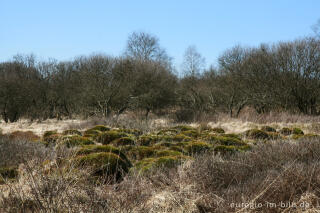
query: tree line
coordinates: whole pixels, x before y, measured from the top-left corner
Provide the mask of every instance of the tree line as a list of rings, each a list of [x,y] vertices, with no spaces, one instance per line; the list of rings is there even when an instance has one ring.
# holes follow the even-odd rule
[[[205,70],[204,59],[194,46],[190,46],[185,53],[182,69],[183,75],[178,75],[172,63],[172,59],[160,45],[157,37],[143,32],[134,32],[128,38],[125,54],[117,57],[100,54],[81,56],[69,61],[59,61],[52,59],[40,61],[33,55],[15,55],[13,59],[0,64],[0,112],[2,119],[6,122],[14,122],[21,118],[36,119],[59,118],[82,116],[86,117],[93,116],[117,116],[126,112],[142,112],[146,120],[151,112],[158,115],[171,114],[179,121],[191,121],[199,119],[204,115],[220,112],[228,113],[232,117],[237,117],[244,107],[251,107],[258,113],[264,113],[272,111],[287,111],[312,115],[320,115],[320,41],[318,37],[307,37],[287,42],[280,42],[273,44],[262,44],[257,47],[250,47],[236,46],[227,50],[219,57],[217,66]]]

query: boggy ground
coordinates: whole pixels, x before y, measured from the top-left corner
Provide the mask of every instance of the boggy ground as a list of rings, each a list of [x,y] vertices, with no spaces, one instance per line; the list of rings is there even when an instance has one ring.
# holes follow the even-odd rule
[[[223,128],[212,125],[203,124],[199,125],[174,125],[146,131],[141,129],[123,128],[99,125],[84,129],[72,129],[45,131],[41,136],[29,131],[13,131],[0,134],[0,212],[168,212],[283,212],[294,212],[311,211],[318,209],[320,178],[319,160],[320,148],[320,136],[314,133],[306,133],[301,129],[292,125],[285,127],[277,125],[270,126],[257,125],[240,133],[225,132]]]

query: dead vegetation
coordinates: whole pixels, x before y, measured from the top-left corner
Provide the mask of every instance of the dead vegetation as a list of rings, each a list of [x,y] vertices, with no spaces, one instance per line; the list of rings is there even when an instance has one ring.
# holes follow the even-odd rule
[[[53,132],[46,132],[40,141],[29,140],[30,132],[25,134],[19,133],[19,137],[10,137],[11,134],[1,134],[0,139],[0,212],[201,212],[301,212],[318,210],[320,179],[319,159],[320,153],[320,138],[315,134],[304,134],[299,128],[290,127],[283,134],[283,128],[267,126],[266,125],[251,129],[250,139],[245,131],[241,134],[224,133],[223,128],[212,128],[208,125],[202,124],[197,127],[185,125],[171,126],[147,132],[135,129],[117,128],[100,125],[79,131],[73,128],[69,131]],[[99,135],[109,135],[120,135],[106,145],[99,144]],[[43,143],[41,140],[56,134],[57,141],[52,144]],[[79,138],[86,138],[96,144],[86,145],[75,141]],[[62,145],[66,138],[74,138],[73,146]],[[98,135],[82,136],[89,129],[94,129]],[[279,134],[278,138],[272,138],[269,134]],[[120,142],[130,139],[134,144]]]

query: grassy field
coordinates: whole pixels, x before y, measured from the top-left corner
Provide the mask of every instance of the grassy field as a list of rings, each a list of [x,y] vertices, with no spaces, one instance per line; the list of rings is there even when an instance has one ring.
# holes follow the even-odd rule
[[[32,123],[24,120],[14,124],[1,123],[0,150],[0,212],[215,212],[319,212],[320,190],[320,127],[317,118],[268,116],[254,120],[244,119],[221,119],[216,121],[188,124],[175,124],[165,119],[151,120],[147,122],[131,121],[125,118],[123,122],[113,123],[96,119],[83,121],[77,120],[54,121],[50,120],[40,123]]]

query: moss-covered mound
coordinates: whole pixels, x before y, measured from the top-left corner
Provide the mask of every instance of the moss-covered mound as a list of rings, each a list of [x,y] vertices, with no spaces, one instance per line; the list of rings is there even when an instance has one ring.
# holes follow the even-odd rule
[[[50,134],[49,136],[43,137],[43,141],[48,145],[52,144],[56,144],[63,136],[63,135],[56,133],[58,134]]]
[[[131,147],[126,153],[129,158],[135,160],[140,160],[146,158],[148,158],[154,156],[159,148],[159,147],[140,146],[139,146],[134,146],[136,147]]]
[[[293,130],[289,128],[285,127],[281,129],[280,132],[281,134],[287,136],[293,134]]]
[[[154,157],[158,157],[171,156],[180,156],[184,154],[178,151],[170,150],[166,149],[168,150],[162,150],[156,151],[156,154],[155,152]]]
[[[180,132],[180,130],[172,128],[173,129],[163,129],[157,132],[157,135],[162,136],[164,135],[173,136]]]
[[[138,136],[142,135],[144,133],[140,130],[136,129],[120,129],[116,131],[121,132],[133,135],[137,137]]]
[[[131,145],[135,145],[135,140],[133,138],[129,137],[121,137],[123,138],[119,138],[112,141],[111,144],[115,146],[120,146]]]
[[[135,166],[135,168],[142,172],[142,173],[151,171],[154,169],[158,169],[160,168],[165,169],[172,168],[180,164],[184,161],[188,159],[190,159],[191,158],[186,156],[180,155],[176,156],[168,156],[152,158],[146,158],[138,162]]]
[[[106,131],[110,131],[111,129],[112,128],[102,125],[98,125],[94,127],[87,130],[97,130],[102,132]]]
[[[50,130],[52,131],[45,131],[43,135],[43,138],[46,138],[52,135],[58,134],[59,133],[55,130]]]
[[[114,140],[124,137],[128,137],[131,136],[123,132],[120,132],[112,130],[113,131],[108,131],[100,133],[96,138],[97,141],[101,143],[106,145],[107,144],[111,143]]]
[[[270,126],[262,126],[261,129],[262,131],[267,132],[276,132],[276,129]]]
[[[200,136],[200,134],[195,130],[186,130],[188,131],[183,131],[180,133],[186,136],[188,136],[192,138],[196,138]]]
[[[89,137],[94,138],[98,136],[98,135],[102,133],[101,131],[93,129],[90,129],[83,132],[83,134],[84,137]]]
[[[192,141],[193,139],[190,135],[188,136],[182,132],[181,134],[178,134],[172,137],[172,141],[179,142],[185,142]],[[195,138],[198,136],[194,137]],[[191,132],[190,134],[192,134]]]
[[[212,128],[211,131],[217,133],[225,133],[224,129],[223,129],[219,127],[214,127],[216,128]]]
[[[125,160],[128,165],[131,165],[131,163],[127,157],[120,149],[115,147],[111,145],[85,145],[87,146],[82,146],[81,148],[77,150],[76,155],[78,156],[82,155],[86,155],[94,153],[99,153],[103,152],[116,154],[117,155],[121,157],[121,159]]]
[[[66,135],[77,135],[81,136],[83,134],[78,130],[74,129],[71,129],[63,131],[63,133],[61,134]]]
[[[192,141],[194,142],[190,142],[186,144],[185,143],[184,149],[187,154],[192,156],[196,154],[202,153],[208,151],[212,148],[212,145],[209,144],[205,142],[199,141]]]
[[[197,130],[195,128],[190,126],[184,125],[179,125],[172,128],[173,129],[180,131]]]
[[[232,145],[239,146],[245,145],[247,144],[240,139],[235,137],[233,137],[220,136],[216,136],[212,135],[207,138],[207,139],[210,143],[215,144],[225,145],[228,146]]]
[[[66,136],[62,137],[58,144],[59,146],[63,145],[68,147],[68,148],[76,146],[90,145],[95,143],[89,138],[85,137],[84,137],[77,135],[73,135],[71,136]]]
[[[304,132],[299,128],[293,128],[292,131],[293,134],[296,135],[304,135]]]
[[[281,139],[281,135],[279,133],[275,132],[267,132],[267,133],[269,137],[269,139],[276,140],[277,139]]]
[[[227,134],[219,134],[219,136],[221,136],[231,138],[235,138],[239,140],[241,140],[241,136],[237,134],[231,133]]]
[[[265,132],[261,130],[257,129],[249,129],[251,130],[247,130],[244,134],[247,138],[252,139],[268,139],[269,137],[269,135]]]
[[[158,138],[158,136],[154,135],[144,135],[140,136],[137,140],[137,144],[143,146],[149,146],[157,142]]]
[[[107,152],[101,152],[99,153],[92,153],[87,155],[79,156],[75,158],[74,157],[74,161],[78,167],[82,168],[83,167],[89,168],[93,176],[106,178],[111,179],[119,180],[129,171],[130,165],[124,160],[119,156],[113,153]]]

